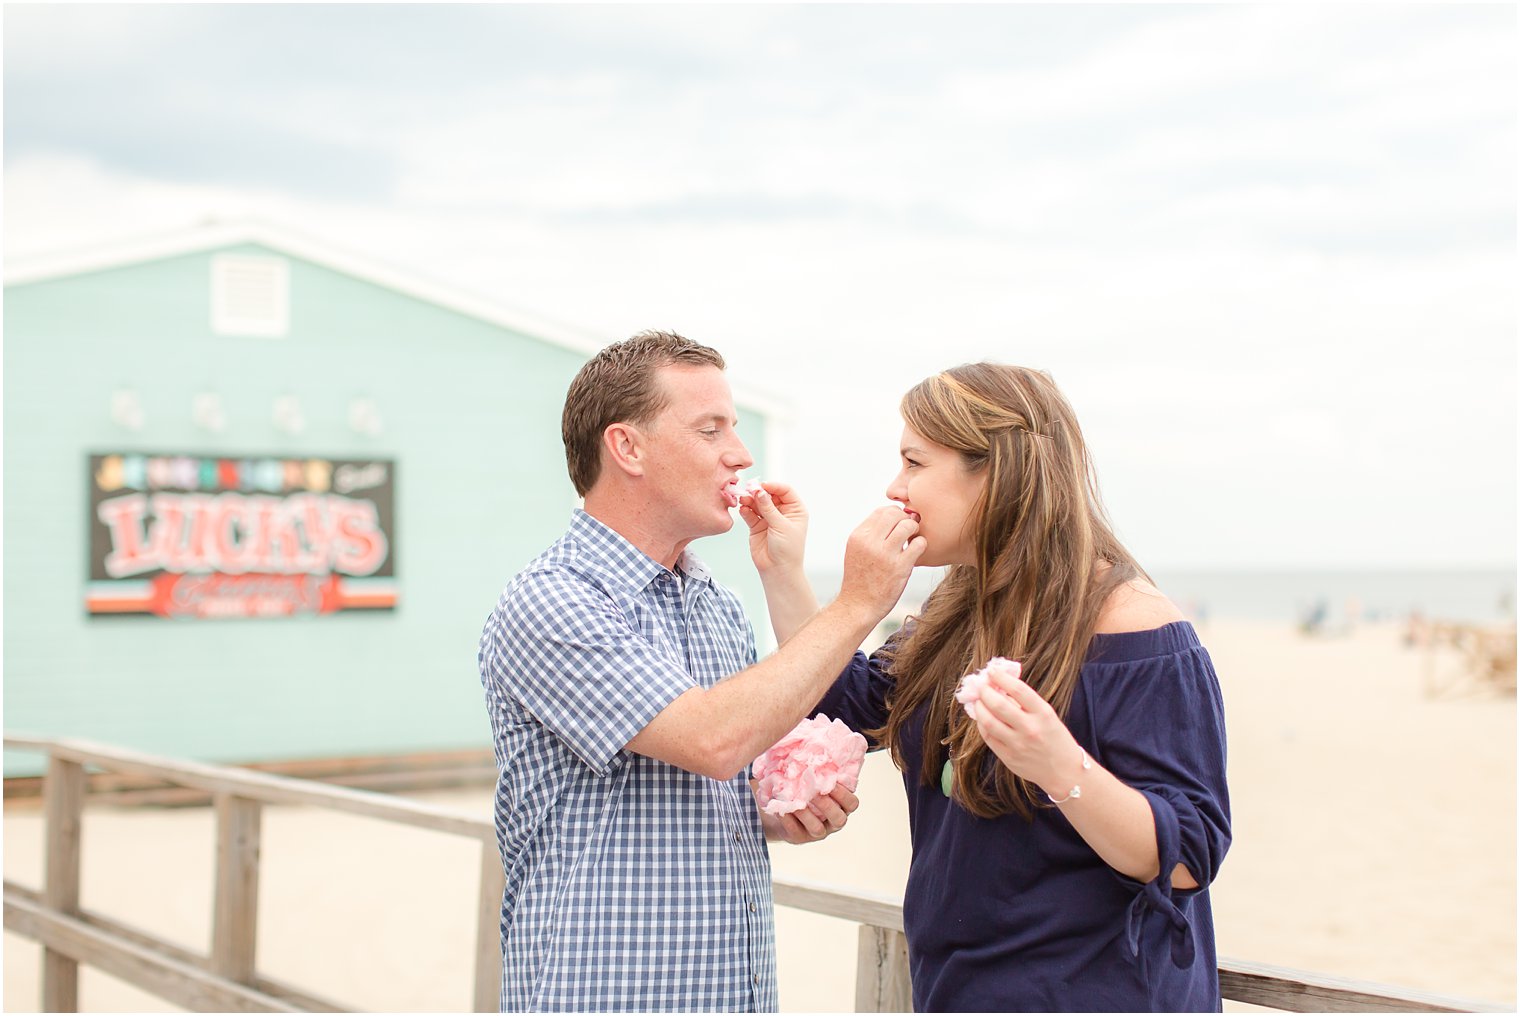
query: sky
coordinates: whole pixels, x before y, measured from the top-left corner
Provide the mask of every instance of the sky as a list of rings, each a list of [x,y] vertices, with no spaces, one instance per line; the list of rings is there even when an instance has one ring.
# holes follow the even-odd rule
[[[4,9],[4,237],[6,261],[165,234],[211,219],[256,219],[611,341],[650,327],[674,329],[723,351],[734,385],[787,403],[786,447],[769,478],[794,483],[812,509],[809,567],[828,569],[896,472],[902,392],[953,364],[984,359],[1048,369],[1076,407],[1118,535],[1149,569],[1513,567],[1516,542],[1517,21],[1513,5],[467,5],[6,5]]]

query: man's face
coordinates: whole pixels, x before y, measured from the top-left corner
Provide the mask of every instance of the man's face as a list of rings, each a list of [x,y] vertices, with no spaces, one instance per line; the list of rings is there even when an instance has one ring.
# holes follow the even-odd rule
[[[660,369],[659,379],[668,398],[668,405],[642,429],[649,451],[645,475],[653,491],[668,512],[672,535],[679,539],[693,539],[728,531],[734,523],[722,488],[754,461],[736,432],[737,416],[729,386],[722,371],[712,366],[671,365]]]

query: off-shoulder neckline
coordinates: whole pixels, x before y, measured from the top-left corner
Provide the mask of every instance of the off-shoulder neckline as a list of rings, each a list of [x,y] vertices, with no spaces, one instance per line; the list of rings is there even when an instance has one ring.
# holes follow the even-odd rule
[[[1155,628],[1135,631],[1094,634],[1089,645],[1086,663],[1110,663],[1145,659],[1173,654],[1202,647],[1191,621],[1180,619]]]

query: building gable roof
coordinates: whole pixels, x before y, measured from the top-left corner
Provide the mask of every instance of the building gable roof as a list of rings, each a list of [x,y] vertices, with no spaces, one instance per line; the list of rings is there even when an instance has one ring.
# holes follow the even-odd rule
[[[53,280],[245,244],[259,245],[583,355],[590,357],[613,339],[499,304],[360,255],[342,251],[294,231],[255,219],[210,223],[168,234],[102,245],[87,250],[33,258],[5,267],[4,282],[7,287]],[[774,418],[791,415],[781,401],[734,387],[735,403]]]

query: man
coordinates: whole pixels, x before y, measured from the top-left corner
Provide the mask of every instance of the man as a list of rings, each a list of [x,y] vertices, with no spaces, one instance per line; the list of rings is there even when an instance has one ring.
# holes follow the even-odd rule
[[[674,334],[653,332],[610,345],[585,365],[570,386],[562,418],[570,478],[584,501],[564,536],[513,579],[485,625],[478,654],[500,769],[494,812],[506,879],[502,910],[502,1010],[775,1011],[777,1002],[767,835],[803,843],[838,829],[857,802],[843,787],[782,823],[760,815],[746,778],[749,762],[791,729],[825,692],[867,634],[896,602],[923,547],[915,523],[897,508],[879,508],[849,539],[841,594],[766,660],[757,664],[753,633],[738,600],[686,548],[692,540],[731,529],[730,504],[722,490],[753,462],[735,430],[737,418],[718,352]],[[789,552],[786,536],[800,516],[800,506],[780,484],[746,504],[757,565]]]

